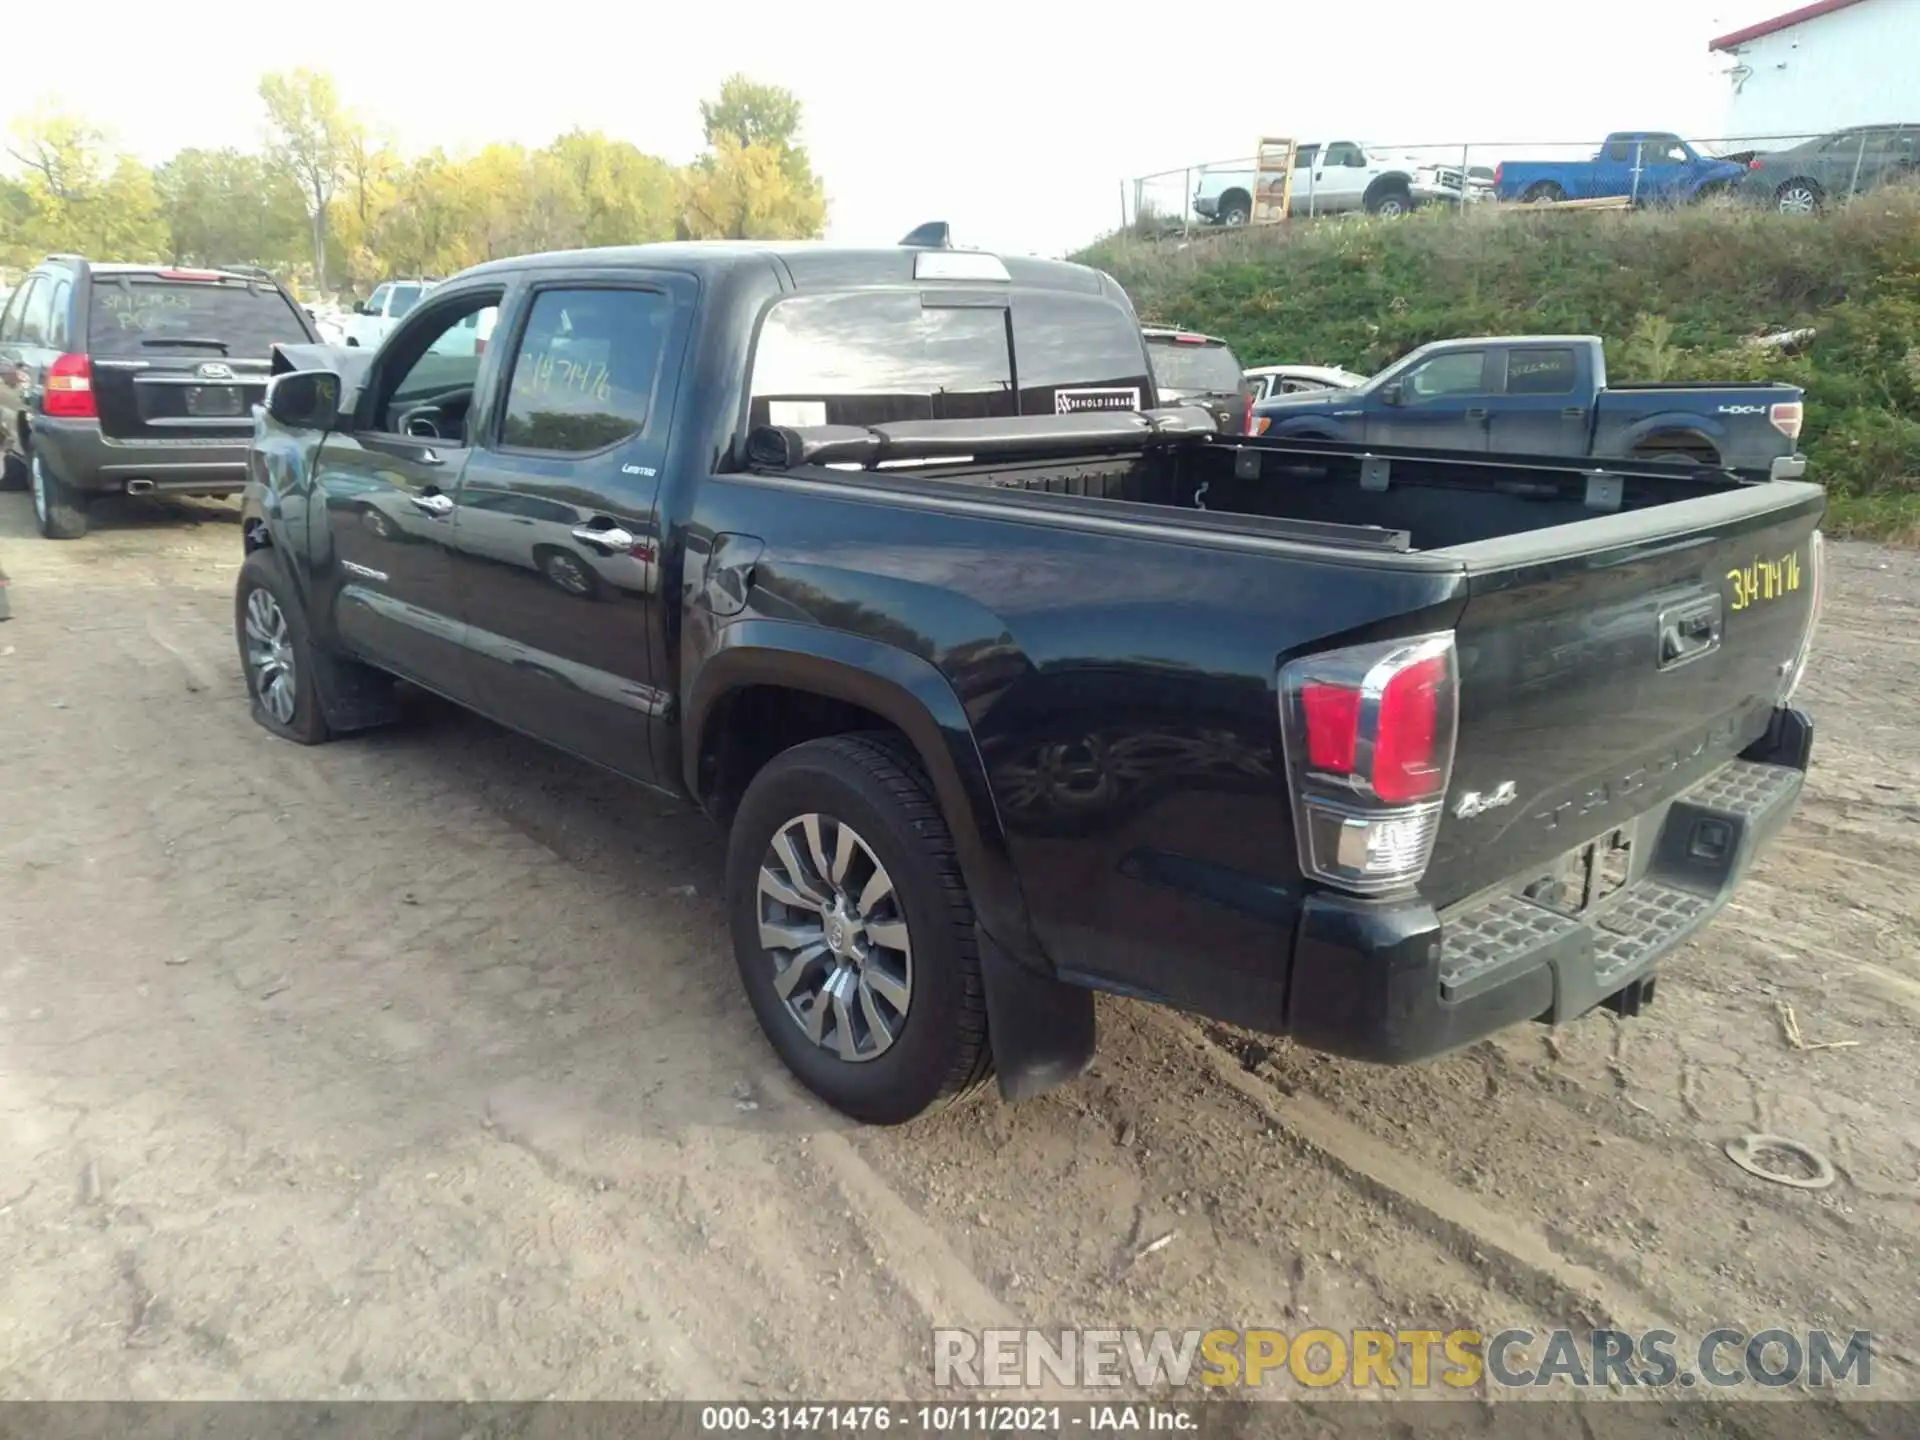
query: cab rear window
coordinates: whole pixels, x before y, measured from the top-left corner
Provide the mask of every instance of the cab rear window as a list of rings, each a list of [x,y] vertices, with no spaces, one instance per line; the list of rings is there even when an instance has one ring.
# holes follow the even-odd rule
[[[763,321],[752,368],[750,424],[790,426],[883,424],[891,421],[988,418],[1097,409],[1137,409],[1150,402],[1151,388],[1139,331],[1124,308],[1098,298],[1015,290],[1004,306],[938,292],[894,291],[800,295],[778,302]]]
[[[197,281],[138,276],[96,277],[92,287],[88,329],[89,352],[95,355],[133,357],[172,352],[218,357],[267,358],[274,343],[308,343],[309,337],[287,296],[270,285],[249,286],[245,281]]]

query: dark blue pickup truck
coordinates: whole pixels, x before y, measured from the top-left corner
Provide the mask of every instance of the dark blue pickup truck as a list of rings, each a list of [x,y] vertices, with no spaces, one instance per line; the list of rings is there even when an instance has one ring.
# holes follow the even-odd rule
[[[1792,480],[1805,473],[1805,460],[1796,450],[1804,413],[1802,390],[1786,384],[1762,383],[1608,385],[1602,340],[1593,336],[1469,337],[1430,344],[1414,351],[1357,388],[1276,396],[1255,405],[1251,434],[1371,445],[1404,446],[1547,456],[1588,455],[1601,458],[1671,459]]]

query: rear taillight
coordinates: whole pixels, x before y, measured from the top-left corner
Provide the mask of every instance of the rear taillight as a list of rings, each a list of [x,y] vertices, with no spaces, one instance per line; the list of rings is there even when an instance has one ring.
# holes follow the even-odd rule
[[[1457,729],[1458,681],[1454,635],[1447,633],[1349,648],[1289,662],[1279,676],[1282,731],[1303,874],[1358,894],[1378,894],[1413,886],[1425,872],[1438,830],[1453,759]]]
[[[1803,402],[1783,402],[1774,404],[1769,409],[1769,419],[1774,428],[1791,440],[1797,440],[1802,430],[1804,407]]]
[[[488,341],[484,338],[477,338],[475,344],[475,351],[476,357],[484,356]]]
[[[1496,164],[1493,174],[1493,183],[1497,186],[1502,182],[1504,174],[1504,162]]]
[[[1748,162],[1748,167],[1749,171],[1760,171],[1763,167],[1763,161],[1755,157]]]
[[[98,412],[92,384],[90,359],[84,354],[63,354],[54,360],[48,370],[44,389],[43,410],[46,415],[69,418],[97,418]]]
[[[1808,577],[1810,591],[1807,621],[1800,646],[1788,672],[1779,697],[1782,706],[1790,702],[1801,683],[1811,655],[1815,631],[1823,598],[1823,533],[1817,530],[1812,533],[1809,546]]]

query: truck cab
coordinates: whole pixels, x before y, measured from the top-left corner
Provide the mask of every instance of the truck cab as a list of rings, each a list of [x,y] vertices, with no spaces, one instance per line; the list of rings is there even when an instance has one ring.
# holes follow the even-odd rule
[[[369,298],[354,305],[343,326],[344,344],[363,348],[377,346],[400,319],[410,313],[435,282],[423,280],[387,282],[377,286]]]

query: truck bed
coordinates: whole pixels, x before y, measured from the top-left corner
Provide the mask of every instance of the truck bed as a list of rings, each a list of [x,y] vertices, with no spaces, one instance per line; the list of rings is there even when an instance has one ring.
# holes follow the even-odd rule
[[[1747,481],[1725,472],[1667,465],[1380,450],[1286,439],[1198,437],[1102,455],[1078,453],[844,472],[850,452],[824,435],[810,458],[804,442],[787,447],[826,492],[895,491],[952,512],[1108,533],[1109,572],[1134,576],[1137,594],[1163,594],[1167,574],[1237,578],[1233,627],[1249,643],[1270,632],[1272,664],[1323,626],[1315,645],[1339,645],[1350,633],[1338,596],[1408,594],[1402,579],[1422,575],[1429,599],[1361,623],[1371,636],[1451,631],[1463,660],[1453,795],[1515,797],[1508,809],[1444,813],[1422,894],[1436,909],[1468,903],[1495,886],[1546,881],[1566,852],[1631,827],[1756,744],[1788,690],[1811,629],[1824,492],[1812,483]],[[965,443],[953,424],[885,437],[895,466],[909,453]],[[975,447],[991,451],[1052,427],[1007,421]],[[1208,547],[1242,552],[1210,563],[1198,553]],[[1007,536],[1005,554],[1039,542]]]
[[[1475,457],[1456,452],[1411,451],[1302,440],[1223,437],[1213,440],[1095,456],[919,463],[861,472],[863,482],[880,487],[991,490],[1004,502],[1030,496],[1044,508],[1069,508],[1300,542],[1408,554],[1441,551],[1617,515],[1631,515],[1684,502],[1746,494],[1752,483],[1718,471],[1681,472],[1670,464],[1524,457]],[[842,464],[818,468],[844,479]]]

